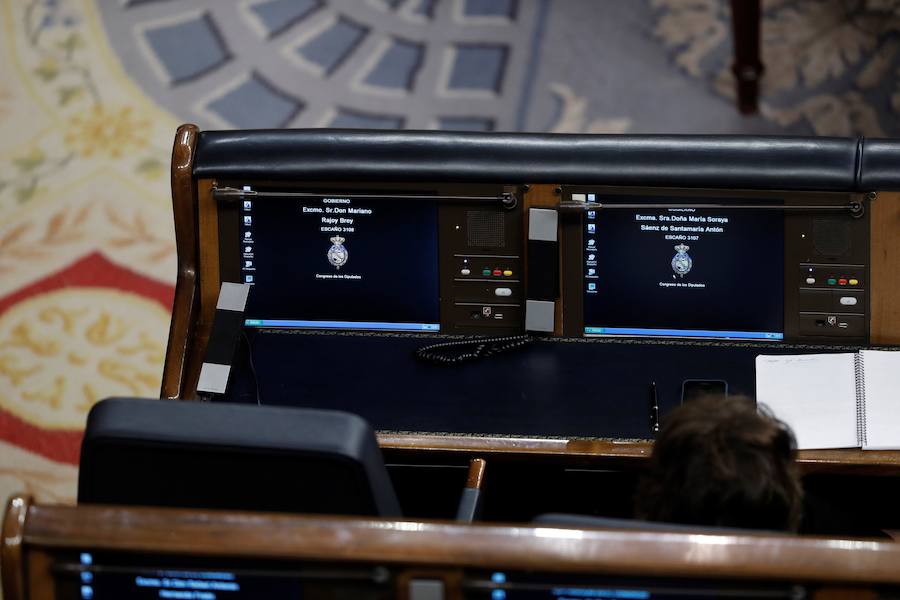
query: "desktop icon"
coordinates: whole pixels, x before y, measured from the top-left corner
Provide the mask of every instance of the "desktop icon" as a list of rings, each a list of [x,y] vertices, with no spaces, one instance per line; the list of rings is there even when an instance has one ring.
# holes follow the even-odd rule
[[[246,275],[245,278],[245,282],[248,283],[253,283],[254,281],[254,276],[252,275]]]
[[[595,261],[596,257],[596,255],[592,253],[590,254],[588,254],[587,260],[590,261]]]
[[[253,246],[245,246],[244,248],[244,252],[247,253],[252,253]]]
[[[587,214],[588,219],[595,219],[596,217],[596,211],[590,210],[592,211],[588,211]]]
[[[588,242],[588,246],[592,246],[591,247],[595,246],[595,239],[589,239]]]
[[[250,216],[244,216],[243,221],[245,225],[251,225],[252,223],[252,217]]]
[[[251,238],[251,232],[249,231],[245,231],[244,234],[244,238],[247,239]]]
[[[253,262],[250,260],[245,260],[245,268],[252,268],[253,266]]]
[[[592,223],[590,223],[587,225],[587,229],[588,233],[595,233],[596,231],[596,224]]]
[[[589,268],[588,271],[588,276],[595,276],[596,274],[596,269],[594,268]]]
[[[596,195],[594,194],[587,194],[587,201],[590,203],[596,202]]]
[[[588,283],[588,291],[596,291],[597,285],[596,283]]]
[[[243,202],[243,206],[244,210],[251,210],[252,206],[252,201],[248,200],[244,200]]]

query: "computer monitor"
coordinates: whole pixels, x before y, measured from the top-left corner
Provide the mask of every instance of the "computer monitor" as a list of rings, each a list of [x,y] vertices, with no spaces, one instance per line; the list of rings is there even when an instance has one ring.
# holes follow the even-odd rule
[[[437,204],[433,201],[390,198],[389,194],[287,193],[270,192],[265,197],[249,195],[229,199],[237,204],[240,281],[253,287],[245,314],[245,327],[438,332],[440,328],[439,301]]]
[[[676,337],[776,341],[784,339],[784,217],[782,209],[729,208],[729,204],[773,206],[777,199],[695,197],[626,196],[588,192],[583,228],[584,308],[584,335]]]
[[[638,577],[568,574],[541,572],[485,571],[470,571],[463,583],[464,597],[476,600],[671,600],[707,598],[727,598],[735,600],[756,600],[780,598],[805,598],[809,592],[804,586],[789,582],[775,582],[754,580],[742,581],[717,580],[713,578],[688,578]]]
[[[318,564],[314,561],[292,561],[226,557],[220,558],[166,554],[145,554],[77,549],[61,556],[54,565],[56,599],[65,600],[117,600],[125,598],[132,600],[285,600],[299,598],[354,598],[375,600],[390,595],[393,581],[383,566]]]

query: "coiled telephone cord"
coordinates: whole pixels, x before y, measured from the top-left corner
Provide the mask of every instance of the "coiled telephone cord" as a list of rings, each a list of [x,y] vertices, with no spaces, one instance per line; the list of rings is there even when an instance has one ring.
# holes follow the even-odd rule
[[[415,352],[416,357],[420,360],[434,364],[448,366],[478,360],[503,353],[519,349],[529,344],[533,338],[528,335],[517,335],[500,337],[469,339],[438,343],[420,348]]]

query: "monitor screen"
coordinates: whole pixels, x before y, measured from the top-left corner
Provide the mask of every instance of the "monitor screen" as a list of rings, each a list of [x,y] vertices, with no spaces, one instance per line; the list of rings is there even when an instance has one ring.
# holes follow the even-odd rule
[[[690,204],[734,204],[736,199],[615,196],[585,193],[588,204],[583,222],[584,335],[680,337],[777,340],[784,338],[784,216],[779,209],[692,208]],[[645,208],[614,208],[615,204],[649,205]],[[740,199],[741,204],[754,204],[754,200]],[[659,203],[679,206],[658,208]],[[592,199],[599,207],[590,208]]]
[[[55,563],[56,597],[62,600],[118,600],[122,599],[173,600],[271,600],[332,597],[371,600],[384,597],[390,590],[388,572],[381,566],[334,565],[242,559],[214,559],[205,557],[176,555],[146,555],[127,553],[99,553],[83,551]]]
[[[84,570],[81,574],[90,574],[84,579],[80,589],[81,597],[96,600],[129,598],[136,600],[142,599],[165,600],[208,600],[276,598],[299,598],[303,587],[297,578],[256,575],[239,575],[235,572],[168,569],[98,569],[94,571]]]
[[[439,330],[439,298],[437,230],[437,204],[428,200],[401,200],[384,197],[361,198],[324,194],[324,195],[244,197],[239,201],[241,281],[253,285],[244,318],[247,327],[265,327],[421,331],[434,332]]]
[[[672,578],[648,577],[634,578],[596,575],[495,571],[473,573],[462,583],[468,593],[464,596],[476,600],[486,599],[497,600],[664,600],[710,598],[727,598],[731,600],[747,600],[805,598],[808,590],[792,583],[756,581],[750,582],[716,580],[712,578]]]

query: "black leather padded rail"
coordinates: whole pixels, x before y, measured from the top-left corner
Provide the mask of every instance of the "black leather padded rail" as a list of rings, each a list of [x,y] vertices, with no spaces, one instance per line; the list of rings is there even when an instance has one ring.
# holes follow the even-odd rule
[[[868,191],[873,190],[896,190],[900,181],[900,142],[895,140],[875,139],[865,139],[861,145],[860,176],[860,187]]]
[[[200,132],[194,167],[195,177],[282,180],[317,180],[437,182],[547,183],[802,190],[860,191],[900,189],[900,140],[865,140],[859,138],[654,135],[595,135],[310,129],[306,130],[248,130]]]

